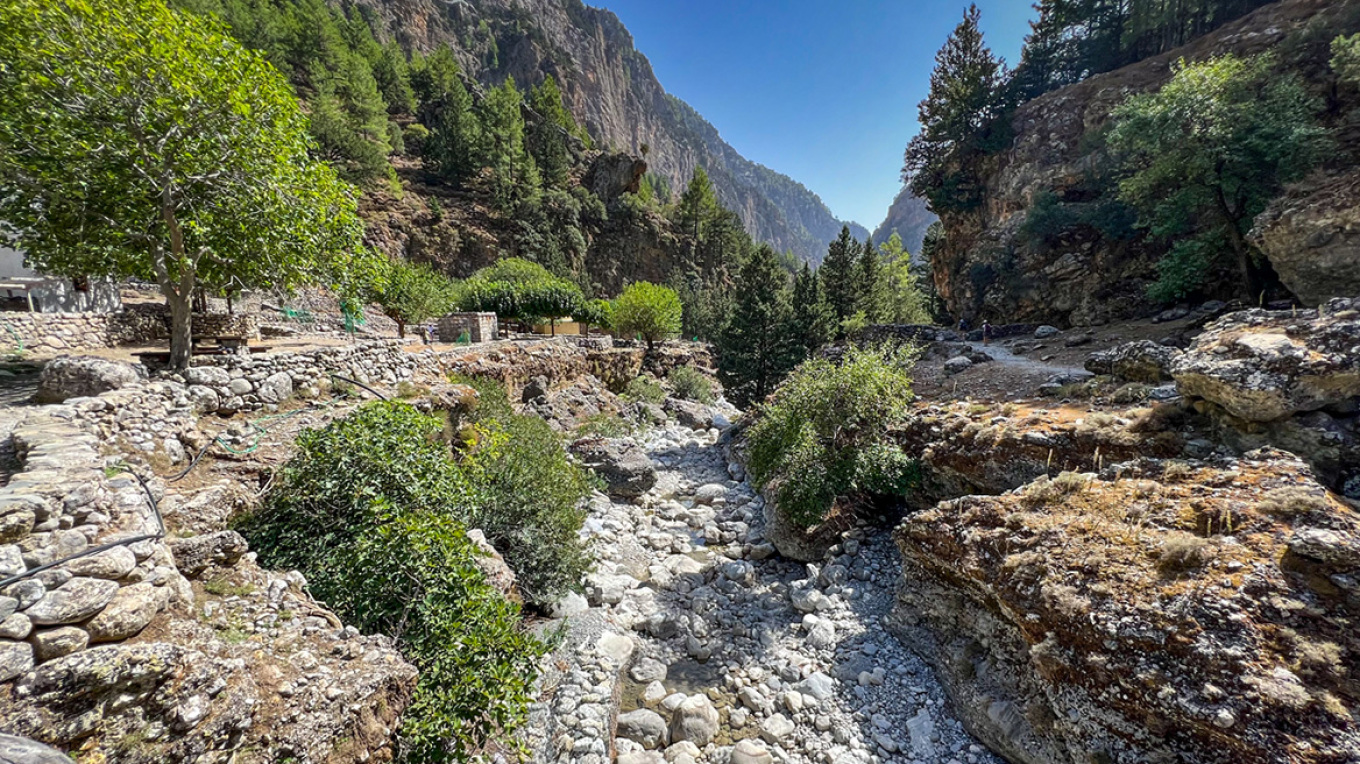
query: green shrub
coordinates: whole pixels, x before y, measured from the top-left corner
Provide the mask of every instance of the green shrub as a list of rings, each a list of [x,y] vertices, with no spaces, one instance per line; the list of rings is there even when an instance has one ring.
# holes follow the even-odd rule
[[[394,636],[404,655],[420,669],[419,684],[403,721],[401,746],[409,762],[466,760],[494,735],[501,736],[525,720],[537,666],[548,647],[522,628],[518,608],[488,584],[474,562],[480,551],[466,538],[464,521],[486,502],[476,474],[455,460],[441,437],[445,423],[404,403],[386,402],[365,405],[348,417],[300,435],[296,453],[260,511],[241,526],[265,567],[303,570],[314,593],[348,622],[369,633],[378,632]]]
[[[820,358],[803,363],[777,390],[771,403],[761,408],[749,434],[751,474],[760,488],[772,487],[781,511],[792,521],[807,528],[825,521],[838,496],[903,495],[918,482],[915,462],[890,442],[889,427],[905,418],[912,395],[908,366],[915,358],[911,349],[853,349],[848,350],[839,365]]]
[[[628,383],[623,395],[627,399],[640,402],[659,404],[664,402],[667,396],[663,387],[649,376],[638,376]]]
[[[517,574],[517,582],[527,601],[544,605],[579,585],[591,562],[578,533],[585,519],[584,501],[591,491],[588,474],[570,462],[559,436],[538,416],[512,414],[504,388],[495,382],[478,383],[479,402],[471,418],[481,437],[467,458],[467,466],[483,496],[474,507],[467,525],[480,528]]]
[[[682,330],[683,305],[674,289],[645,282],[636,282],[627,287],[614,303],[613,314],[614,330],[622,336],[640,335],[650,348],[655,342],[677,334]]]
[[[692,366],[681,366],[673,369],[668,376],[668,380],[676,398],[694,401],[707,405],[713,403],[713,386],[711,380],[697,369]]]

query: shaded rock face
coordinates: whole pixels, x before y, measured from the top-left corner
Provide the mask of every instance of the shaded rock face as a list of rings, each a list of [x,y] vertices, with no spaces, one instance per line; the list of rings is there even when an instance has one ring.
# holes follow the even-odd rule
[[[1171,77],[1171,64],[1179,59],[1200,60],[1229,52],[1247,56],[1274,49],[1292,32],[1336,4],[1327,0],[1291,0],[1272,4],[1173,51],[1041,96],[1019,107],[1013,119],[1014,141],[1010,148],[991,159],[983,177],[984,202],[979,209],[960,212],[940,211],[947,241],[932,260],[934,281],[950,315],[990,319],[995,323],[1042,322],[1061,326],[1098,324],[1145,314],[1153,309],[1145,297],[1147,285],[1158,277],[1154,266],[1165,250],[1138,232],[1121,226],[1079,224],[1052,238],[1034,237],[1023,229],[1029,213],[1039,196],[1052,193],[1074,219],[1093,219],[1105,214],[1091,177],[1105,161],[1096,138],[1107,125],[1112,110],[1131,95],[1157,89]],[[1227,293],[1207,296],[1230,298],[1232,279],[1219,279]]]
[[[894,232],[901,236],[905,249],[914,255],[913,264],[925,261],[921,256],[922,246],[927,229],[939,218],[931,212],[926,201],[912,195],[909,189],[904,187],[892,203],[885,219],[873,233],[873,240],[877,243],[886,242]]]
[[[1011,761],[1038,764],[1177,762],[1352,762],[1360,744],[1360,730],[1352,714],[1358,679],[1345,669],[1360,657],[1360,638],[1350,625],[1360,605],[1354,567],[1360,558],[1360,515],[1319,488],[1305,464],[1282,452],[1267,450],[1213,463],[1144,459],[1108,467],[1098,475],[1069,473],[1002,496],[966,496],[909,518],[895,533],[905,564],[893,630],[935,667],[969,730]]]
[[[1253,310],[1234,313],[1210,324],[1189,349],[1173,363],[1170,370],[1182,394],[1213,402],[1234,416],[1253,422],[1271,422],[1296,414],[1347,404],[1360,396],[1360,300],[1335,299],[1317,311],[1296,313]]]
[[[1360,170],[1353,170],[1334,177],[1322,177],[1302,183],[1273,203],[1256,221],[1252,234],[1253,241],[1267,257],[1283,283],[1306,305],[1318,306],[1333,298],[1360,294]]]

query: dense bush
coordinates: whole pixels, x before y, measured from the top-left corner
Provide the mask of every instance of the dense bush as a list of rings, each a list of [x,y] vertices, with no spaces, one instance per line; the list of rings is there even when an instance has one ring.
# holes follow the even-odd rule
[[[478,513],[485,501],[478,472],[456,461],[441,438],[445,423],[402,403],[374,403],[320,430],[306,431],[300,436],[298,454],[288,463],[262,509],[242,526],[265,567],[303,570],[314,594],[362,631],[386,633],[396,638],[404,655],[420,669],[419,685],[403,722],[401,744],[410,762],[466,760],[494,734],[501,735],[524,720],[538,663],[547,647],[522,628],[517,607],[489,585],[474,564],[479,551],[465,536],[465,519]]]
[[[662,403],[666,398],[666,392],[663,387],[650,377],[644,376],[638,376],[629,382],[623,394],[625,398],[636,401],[658,404]]]
[[[904,417],[912,397],[908,368],[914,357],[910,350],[849,349],[839,364],[818,358],[804,363],[776,390],[772,402],[762,407],[749,434],[751,474],[759,487],[772,489],[780,511],[797,524],[810,528],[826,520],[837,496],[866,497],[903,494],[916,483],[917,464],[889,441],[888,429]]]
[[[497,382],[473,382],[479,393],[479,405],[471,417],[477,440],[466,460],[474,482],[482,493],[470,514],[469,527],[479,527],[516,572],[518,584],[527,601],[542,605],[578,586],[591,561],[577,535],[585,519],[584,501],[590,490],[588,474],[570,462],[557,434],[538,416],[513,414],[504,389]]]
[[[713,402],[713,385],[711,380],[697,369],[692,366],[680,366],[673,369],[668,376],[668,380],[675,397],[698,402],[706,405]]]
[[[584,306],[585,300],[579,286],[568,280],[555,276],[541,265],[517,258],[504,258],[492,266],[480,270],[462,284],[456,302],[460,310],[494,312],[504,319],[526,321],[560,318],[574,314]]]
[[[614,302],[613,319],[615,332],[623,336],[640,335],[651,348],[656,341],[678,334],[682,328],[683,305],[674,290],[646,282],[637,282],[628,286]]]

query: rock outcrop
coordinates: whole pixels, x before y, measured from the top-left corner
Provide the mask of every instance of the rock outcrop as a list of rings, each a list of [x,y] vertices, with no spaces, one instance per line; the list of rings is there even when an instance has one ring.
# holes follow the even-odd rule
[[[634,498],[642,495],[656,484],[656,472],[646,454],[633,440],[625,439],[586,438],[573,442],[570,447],[571,452],[588,468],[606,484],[609,495],[621,498]]]
[[[1318,306],[1333,298],[1360,294],[1360,170],[1352,170],[1333,177],[1320,177],[1300,184],[1278,199],[1257,219],[1252,234],[1253,241],[1265,254],[1283,283],[1306,305]]]
[[[1317,311],[1283,312],[1252,310],[1233,313],[1209,325],[1187,352],[1178,357],[1170,369],[1181,393],[1214,403],[1232,415],[1253,422],[1271,422],[1293,415],[1333,407],[1351,407],[1360,396],[1360,300],[1334,299]]]
[[[1109,375],[1124,381],[1157,384],[1171,380],[1170,367],[1181,354],[1180,350],[1145,340],[1123,344],[1111,349],[1094,353],[1085,363],[1086,370],[1098,375]]]
[[[1360,515],[1319,488],[1304,463],[1282,452],[1261,451],[1236,460],[1205,462],[1138,460],[1108,467],[1098,474],[1067,473],[1001,496],[966,496],[909,518],[895,534],[905,560],[894,631],[932,663],[971,732],[1012,761],[1033,764],[1084,762],[1311,763],[1356,762],[1360,731],[1352,712],[1357,686],[1349,671],[1360,655],[1360,640],[1349,625],[1360,602],[1355,576],[1360,540]]]
[[[1172,76],[1172,64],[1181,58],[1194,61],[1228,53],[1246,56],[1278,49],[1289,36],[1306,25],[1343,32],[1324,15],[1340,8],[1329,0],[1287,0],[1273,3],[1173,51],[1046,94],[1019,106],[1012,120],[1014,144],[993,158],[983,173],[983,203],[973,210],[940,212],[947,239],[931,261],[936,287],[951,316],[988,317],[995,323],[1042,322],[1059,326],[1100,324],[1150,312],[1145,288],[1157,277],[1155,265],[1166,250],[1139,230],[1096,178],[1105,164],[1098,135],[1107,127],[1113,109],[1133,94],[1156,90]],[[1051,201],[1049,232],[1024,225],[1041,200]],[[1299,241],[1288,226],[1314,226],[1304,212],[1273,234],[1283,242]],[[1235,298],[1230,277],[1206,280],[1209,292],[1222,283],[1220,299]],[[1331,247],[1312,251],[1330,258],[1345,250],[1343,236]],[[1344,100],[1330,112],[1339,122],[1354,105]],[[1313,255],[1299,250],[1289,256],[1294,261]],[[1315,66],[1303,73],[1326,70]]]

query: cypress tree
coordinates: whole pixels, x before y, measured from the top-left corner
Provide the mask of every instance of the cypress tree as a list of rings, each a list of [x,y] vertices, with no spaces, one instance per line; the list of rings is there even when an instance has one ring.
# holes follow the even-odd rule
[[[871,324],[883,321],[884,286],[879,253],[870,236],[866,238],[859,261],[859,310],[864,313],[866,320]]]
[[[795,279],[792,297],[793,320],[797,339],[802,348],[804,357],[809,357],[823,345],[830,341],[834,335],[833,321],[830,309],[823,295],[818,276],[805,261]]]
[[[818,272],[822,282],[822,288],[839,337],[841,323],[856,314],[860,300],[860,281],[856,266],[859,248],[846,225],[837,239],[829,245],[828,254]]]
[[[459,75],[459,68],[450,49],[446,47],[438,50],[426,60],[421,60],[413,78],[413,86],[420,98],[419,116],[430,133],[422,153],[428,168],[448,182],[458,185],[471,177],[480,166],[476,150],[481,141],[479,123],[472,111],[472,99]]]
[[[696,167],[690,182],[681,196],[677,211],[678,222],[683,235],[690,239],[692,259],[696,259],[706,235],[709,224],[720,207],[707,172],[701,167]]]
[[[510,76],[500,87],[491,89],[475,110],[481,126],[480,139],[476,144],[477,167],[491,167],[491,191],[494,199],[503,214],[511,214],[520,203],[535,203],[541,190],[538,171],[527,149],[525,139],[525,123],[522,110],[522,95],[516,86],[514,79]]]
[[[903,177],[915,195],[929,199],[934,212],[970,209],[980,203],[982,190],[977,176],[976,159],[1001,146],[1004,129],[993,130],[1005,110],[1003,87],[1005,78],[1004,65],[985,44],[979,25],[980,13],[974,4],[937,54],[929,95],[919,105],[920,133],[911,140],[905,153]]]
[[[802,357],[802,349],[793,330],[796,319],[790,307],[787,275],[780,266],[775,251],[768,245],[760,245],[742,267],[738,277],[732,313],[718,341],[718,374],[728,393],[739,406],[761,402],[796,365]]]

